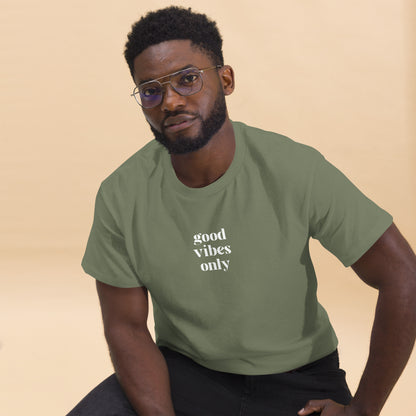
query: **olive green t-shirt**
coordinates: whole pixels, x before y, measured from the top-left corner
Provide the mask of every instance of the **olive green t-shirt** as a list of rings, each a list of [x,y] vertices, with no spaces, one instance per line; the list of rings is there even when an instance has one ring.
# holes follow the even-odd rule
[[[250,375],[268,374],[287,371],[323,357],[336,349],[337,340],[326,313],[316,298],[317,282],[308,247],[309,237],[316,238],[347,267],[364,254],[392,223],[392,217],[362,194],[350,181],[317,151],[284,136],[233,122],[236,141],[236,151],[231,165],[224,175],[212,184],[202,188],[189,188],[177,179],[167,151],[154,140],[137,152],[101,183],[96,200],[94,220],[82,265],[86,273],[107,284],[125,288],[145,286],[151,294],[154,307],[156,342],[186,355],[203,366],[220,371]]]

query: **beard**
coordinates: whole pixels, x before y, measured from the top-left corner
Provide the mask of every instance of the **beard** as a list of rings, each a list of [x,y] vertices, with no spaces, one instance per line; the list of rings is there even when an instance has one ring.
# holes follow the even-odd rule
[[[152,131],[156,140],[166,148],[170,154],[184,154],[196,151],[205,146],[223,125],[226,119],[227,110],[226,109],[225,97],[222,91],[219,91],[212,110],[205,120],[198,115],[197,118],[201,119],[201,128],[198,135],[195,137],[188,137],[184,134],[180,134],[173,140],[171,140],[162,132],[157,131],[154,127],[150,125]],[[189,114],[182,111],[170,112],[165,117],[174,116],[181,114]]]

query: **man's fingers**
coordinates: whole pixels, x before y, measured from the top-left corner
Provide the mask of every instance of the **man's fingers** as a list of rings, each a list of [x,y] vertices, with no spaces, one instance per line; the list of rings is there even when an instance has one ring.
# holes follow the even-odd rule
[[[299,411],[297,415],[303,416],[311,414],[315,412],[319,412],[323,411],[326,406],[333,402],[334,401],[328,399],[326,400],[312,400],[308,401],[304,408]]]

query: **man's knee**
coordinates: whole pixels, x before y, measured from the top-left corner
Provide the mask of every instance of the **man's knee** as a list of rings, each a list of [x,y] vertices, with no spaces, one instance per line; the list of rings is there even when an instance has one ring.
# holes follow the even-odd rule
[[[77,404],[77,406],[68,413],[67,416],[138,416],[130,404],[115,375],[115,373],[102,382]]]

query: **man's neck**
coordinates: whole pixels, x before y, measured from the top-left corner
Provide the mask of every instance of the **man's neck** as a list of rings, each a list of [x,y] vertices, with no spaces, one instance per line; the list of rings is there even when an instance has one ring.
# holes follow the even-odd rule
[[[208,185],[214,182],[222,176],[228,169],[233,159],[235,150],[235,140],[233,128],[228,116],[222,127],[211,139],[205,146],[197,151],[185,154],[172,154],[171,159],[172,165],[179,180],[187,186],[193,188],[200,188]]]

